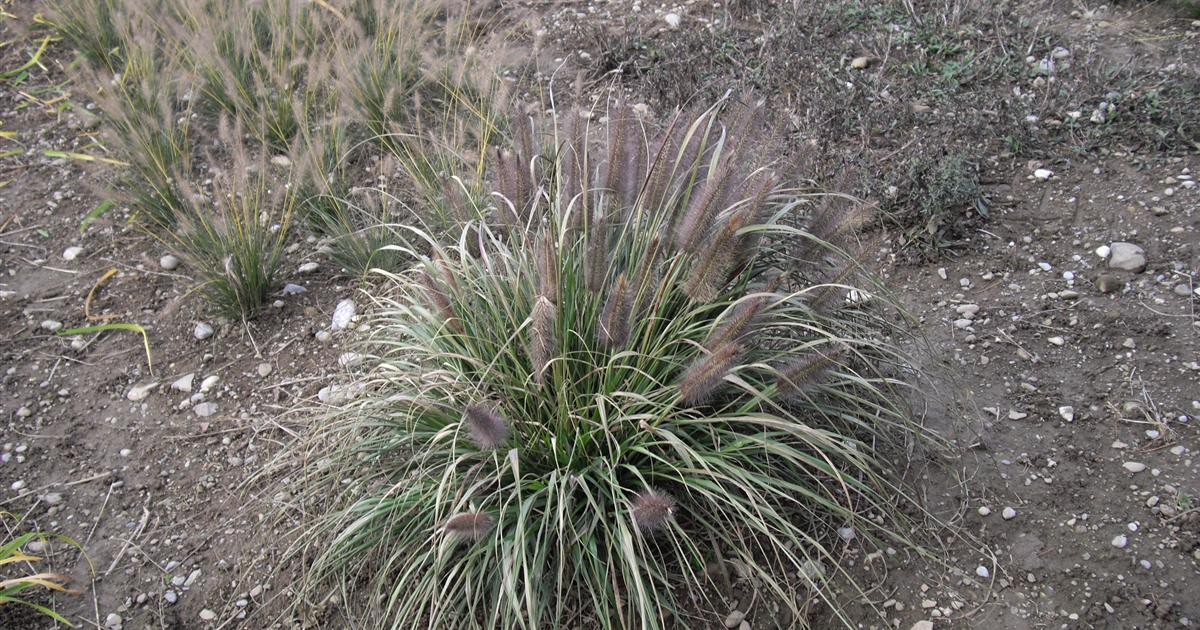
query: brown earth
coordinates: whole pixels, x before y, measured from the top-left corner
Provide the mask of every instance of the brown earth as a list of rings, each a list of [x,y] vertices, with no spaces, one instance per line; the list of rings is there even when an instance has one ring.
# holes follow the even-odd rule
[[[988,218],[967,212],[940,218],[950,248],[922,248],[920,233],[892,223],[879,261],[889,286],[924,324],[929,350],[920,357],[932,370],[947,365],[940,392],[949,405],[932,409],[923,422],[962,448],[944,468],[926,468],[921,483],[924,504],[953,527],[929,530],[939,562],[848,543],[846,557],[873,587],[870,603],[847,601],[847,613],[859,628],[912,627],[923,619],[946,628],[1175,628],[1200,623],[1200,461],[1195,461],[1200,410],[1200,324],[1195,308],[1200,249],[1191,168],[1200,168],[1182,122],[1178,138],[1156,145],[1143,140],[1132,106],[1128,125],[1103,136],[1069,120],[1073,103],[1087,121],[1105,93],[1088,68],[1124,64],[1175,87],[1196,79],[1195,25],[1156,5],[1121,5],[1072,19],[1082,6],[1050,2],[996,7],[996,24],[1052,35],[1091,80],[1060,78],[1088,97],[1047,95],[1033,124],[1016,105],[983,112],[984,97],[947,96],[948,109],[915,107],[919,79],[879,77],[867,99],[827,102],[872,108],[863,136],[844,126],[830,129],[828,170],[850,161],[868,181],[891,182],[901,163],[971,146]],[[51,568],[75,575],[84,593],[54,598],[57,610],[83,626],[141,628],[270,627],[287,598],[294,568],[280,570],[281,536],[302,512],[287,508],[289,478],[254,487],[243,484],[310,420],[320,390],[347,377],[338,359],[355,332],[336,333],[328,344],[315,339],[343,298],[367,304],[360,287],[339,277],[301,235],[285,264],[286,279],[308,288],[251,322],[221,322],[206,313],[185,266],[168,273],[158,263],[167,250],[113,206],[81,230],[85,217],[105,199],[105,166],[47,151],[104,155],[84,92],[68,82],[62,69],[73,56],[56,42],[24,80],[8,76],[0,90],[1,144],[12,151],[0,159],[0,371],[0,507],[10,530],[58,533],[77,541],[88,557],[59,541],[42,550]],[[588,89],[603,95],[607,83],[664,111],[675,104],[659,62],[611,76],[614,41],[678,51],[717,12],[710,6],[642,7],[641,18],[617,3],[534,8],[566,63],[593,79]],[[30,30],[35,5],[17,2],[8,7],[0,69],[24,65],[47,32]],[[127,331],[58,336],[43,325],[87,326],[85,312],[144,327],[153,357],[152,373],[139,334]],[[1127,241],[1145,249],[1146,268],[1140,272],[1109,270],[1096,248]],[[781,117],[826,129],[832,110],[788,110],[788,89],[766,92]],[[888,57],[869,34],[832,29],[821,45]],[[0,628],[48,628],[48,621],[11,604],[0,607]],[[312,602],[309,621],[317,627],[341,627],[335,602]],[[749,621],[755,627],[772,627],[770,612],[750,610]],[[1013,86],[996,84],[985,97],[1002,103]],[[890,110],[898,123],[882,134],[871,130]],[[198,341],[192,333],[201,321],[216,328],[213,337]],[[131,387],[159,383],[144,399],[129,400]],[[195,375],[190,394],[169,387],[188,373]],[[910,180],[896,179],[898,196],[920,194]],[[662,21],[672,9],[682,16],[681,34]],[[198,400],[201,380],[213,374],[221,381]],[[833,627],[828,611],[814,611],[814,627]],[[735,12],[752,25],[755,6],[743,2]],[[308,260],[323,265],[312,275],[296,271]],[[212,415],[197,416],[200,402],[217,404]],[[72,261],[62,256],[73,245],[83,248]],[[1043,168],[1054,172],[1046,182],[1033,175]],[[1037,76],[1021,75],[1027,93]],[[744,80],[745,63],[729,71]]]

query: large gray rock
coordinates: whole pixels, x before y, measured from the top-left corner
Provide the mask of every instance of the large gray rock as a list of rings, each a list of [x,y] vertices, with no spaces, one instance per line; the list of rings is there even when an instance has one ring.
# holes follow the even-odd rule
[[[1113,269],[1117,269],[1139,273],[1145,270],[1146,266],[1146,261],[1144,250],[1140,247],[1131,243],[1121,242],[1116,242],[1111,244],[1111,253],[1109,261],[1109,267]]]

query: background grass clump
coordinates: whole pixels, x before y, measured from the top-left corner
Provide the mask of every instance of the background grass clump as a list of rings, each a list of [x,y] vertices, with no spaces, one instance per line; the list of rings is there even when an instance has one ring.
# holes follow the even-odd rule
[[[757,106],[721,106],[677,117],[661,132],[637,119],[628,107],[616,106],[601,125],[564,108],[547,138],[529,115],[513,121],[510,148],[495,152],[492,204],[450,240],[410,228],[412,267],[382,287],[366,347],[376,362],[361,393],[318,426],[298,447],[308,475],[302,504],[326,510],[305,539],[316,559],[302,588],[308,601],[345,600],[355,620],[377,617],[378,627],[639,627],[696,626],[714,591],[706,567],[722,556],[746,569],[764,599],[797,616],[812,601],[829,598],[846,576],[830,543],[845,526],[866,538],[907,545],[909,525],[900,511],[915,507],[880,455],[918,439],[903,401],[905,384],[884,376],[903,357],[883,341],[895,314],[863,268],[855,231],[867,221],[868,207],[844,196],[803,194],[791,187],[794,170],[771,160]]]
[[[461,174],[468,194],[476,194],[485,151],[495,140],[504,89],[494,70],[504,48],[485,59],[470,48],[486,39],[486,26],[468,7],[429,1],[341,0],[322,2],[275,0],[211,3],[198,0],[53,0],[51,19],[85,60],[76,78],[99,104],[110,131],[109,142],[128,166],[116,173],[118,188],[140,223],[190,259],[204,293],[220,311],[251,316],[275,289],[281,259],[277,250],[295,224],[321,235],[337,267],[360,277],[374,267],[397,272],[406,261],[395,250],[382,249],[395,243],[390,225],[405,221],[445,230],[452,222],[443,209],[446,173]],[[247,189],[233,182],[251,172]],[[234,272],[224,272],[226,260],[233,260]]]

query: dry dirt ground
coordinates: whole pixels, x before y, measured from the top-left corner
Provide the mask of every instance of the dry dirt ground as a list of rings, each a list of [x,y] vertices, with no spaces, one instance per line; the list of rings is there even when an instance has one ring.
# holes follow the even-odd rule
[[[847,544],[846,555],[873,588],[869,603],[850,601],[846,612],[860,628],[1004,628],[1175,628],[1200,624],[1200,439],[1200,322],[1195,311],[1200,269],[1195,148],[1110,144],[1105,151],[1040,150],[1031,154],[992,137],[981,144],[978,172],[990,218],[964,233],[950,253],[915,258],[895,237],[879,255],[889,285],[924,324],[926,364],[947,366],[941,393],[955,411],[932,409],[924,421],[960,447],[943,468],[927,468],[920,482],[926,507],[953,526],[928,533],[939,562]],[[321,389],[350,378],[338,360],[356,330],[318,340],[338,302],[349,297],[366,306],[360,286],[339,277],[300,234],[286,260],[286,279],[309,289],[251,322],[218,322],[192,294],[188,269],[162,270],[163,245],[128,224],[118,206],[81,228],[84,218],[104,200],[104,166],[47,150],[104,156],[85,95],[68,83],[58,64],[69,64],[70,53],[54,43],[28,77],[8,76],[0,92],[0,149],[0,417],[0,506],[8,529],[64,534],[80,544],[88,558],[60,541],[38,550],[54,569],[75,575],[83,593],[54,598],[57,610],[84,627],[163,628],[270,627],[289,592],[290,570],[277,572],[283,527],[269,516],[288,501],[287,478],[265,487],[243,484],[314,416],[294,409],[315,406]],[[1142,6],[1103,8],[1079,21],[1068,14],[1088,7],[1052,3],[1017,7],[1081,59],[1084,49],[1125,62],[1168,64],[1194,78],[1197,58],[1187,45],[1175,60],[1161,58],[1161,40],[1191,41],[1200,26]],[[9,5],[1,70],[21,66],[41,42],[23,32],[37,6]],[[152,372],[139,334],[127,331],[58,336],[50,328],[89,326],[89,314],[144,327],[153,359]],[[1112,270],[1097,250],[1124,241],[1144,250],[1144,271]],[[651,42],[669,11],[700,20],[701,6],[638,5]],[[48,620],[10,605],[0,607],[1,628],[50,628]],[[569,40],[564,14],[545,13],[546,25]],[[920,141],[935,146],[956,128],[953,120]],[[769,614],[748,611],[754,628],[772,628]],[[200,322],[214,326],[214,335],[200,341],[193,333]],[[811,622],[819,628],[836,624],[818,608]],[[587,5],[570,6],[572,20],[589,20]],[[332,614],[316,617],[318,626],[343,627]],[[322,266],[308,275],[297,270],[311,260]],[[191,373],[190,389],[174,384]]]

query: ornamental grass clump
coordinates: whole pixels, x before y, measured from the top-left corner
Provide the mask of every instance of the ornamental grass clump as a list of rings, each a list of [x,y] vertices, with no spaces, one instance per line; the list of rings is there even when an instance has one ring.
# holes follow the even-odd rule
[[[336,592],[357,619],[378,614],[374,627],[499,628],[696,626],[711,623],[716,589],[705,567],[716,557],[738,562],[766,601],[799,614],[811,596],[832,603],[833,582],[844,588],[849,577],[836,558],[837,529],[852,526],[865,545],[908,545],[911,524],[900,514],[914,505],[881,457],[918,440],[905,405],[905,384],[886,377],[903,357],[883,341],[896,318],[879,286],[867,283],[854,247],[818,240],[802,226],[818,217],[822,197],[786,187],[793,173],[772,161],[759,107],[722,105],[689,116],[679,115],[660,133],[619,105],[603,124],[565,112],[549,137],[533,136],[534,121],[509,127],[531,133],[496,155],[494,203],[482,220],[468,223],[450,243],[412,229],[414,268],[380,288],[367,346],[376,358],[362,390],[304,441],[308,494],[301,503],[328,509],[306,538],[318,552],[305,586],[307,601],[323,601]],[[810,262],[789,253],[810,240],[817,246]]]

